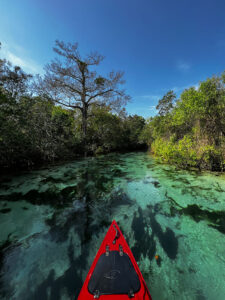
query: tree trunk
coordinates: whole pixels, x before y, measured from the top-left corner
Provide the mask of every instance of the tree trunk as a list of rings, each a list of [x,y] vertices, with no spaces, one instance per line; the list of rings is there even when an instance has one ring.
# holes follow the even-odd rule
[[[87,142],[86,138],[87,134],[87,108],[88,107],[84,106],[82,112],[82,125],[83,141],[84,155],[86,158],[87,154],[87,147],[86,142]]]

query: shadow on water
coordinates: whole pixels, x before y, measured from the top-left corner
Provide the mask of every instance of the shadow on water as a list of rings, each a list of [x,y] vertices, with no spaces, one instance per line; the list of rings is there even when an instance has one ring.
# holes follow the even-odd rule
[[[175,235],[173,231],[168,227],[167,227],[165,232],[164,233],[159,223],[157,222],[153,213],[150,213],[150,222],[153,233],[156,235],[162,247],[167,255],[170,259],[175,259],[177,255],[178,249],[178,240]]]
[[[154,238],[154,234],[149,234],[146,229],[146,225],[147,225],[145,220],[143,217],[143,212],[141,208],[139,207],[138,209],[138,213],[136,212],[135,211],[132,223],[132,229],[134,233],[135,243],[135,244],[131,249],[133,253],[136,260],[140,260],[141,255],[145,256],[144,257],[148,256],[151,261],[154,257],[156,252],[156,244]]]
[[[84,246],[82,248],[81,255],[78,259],[74,259],[74,247],[71,239],[67,251],[70,263],[70,266],[63,275],[55,279],[55,271],[53,270],[50,271],[48,276],[41,284],[37,286],[35,290],[31,295],[32,295],[30,299],[45,300],[58,300],[62,299],[63,294],[66,290],[67,297],[68,295],[70,299],[76,299],[82,286],[81,271],[86,268],[87,259],[88,255],[88,247]],[[28,282],[28,286],[32,286],[32,282]]]
[[[4,277],[5,270],[4,269],[4,263],[5,259],[7,259],[9,253],[15,249],[16,249],[19,251],[20,251],[21,243],[19,242],[15,242],[11,241],[11,234],[9,234],[7,239],[4,243],[0,245],[0,299],[13,299],[11,296],[12,291],[10,291],[8,286],[6,286],[5,282],[3,277]]]
[[[111,222],[103,219],[97,225],[92,222],[94,218],[93,211],[93,199],[98,202],[99,194],[96,192],[106,192],[104,184],[108,182],[109,178],[103,179],[101,175],[97,180],[93,180],[93,174],[96,179],[96,173],[91,173],[89,169],[87,172],[84,171],[78,184],[80,192],[75,194],[80,196],[81,209],[79,213],[73,211],[73,209],[69,211],[63,212],[64,216],[60,219],[59,212],[56,211],[52,218],[45,221],[50,227],[48,234],[52,240],[58,243],[62,243],[68,239],[72,228],[74,229],[74,233],[78,234],[81,244],[81,254],[78,258],[74,258],[74,248],[71,238],[70,240],[70,244],[67,251],[70,263],[70,266],[63,275],[55,279],[55,271],[51,270],[48,276],[41,284],[36,287],[35,291],[32,295],[31,299],[48,299],[53,300],[62,299],[62,294],[66,292],[70,299],[76,299],[82,286],[82,271],[87,269],[87,259],[89,255],[90,245],[91,238],[104,228],[109,226]],[[121,194],[120,197],[123,201],[123,203],[129,201],[125,194]],[[117,198],[113,193],[111,201],[115,202]],[[88,185],[86,184],[93,181],[95,182],[94,186]]]
[[[10,242],[9,238],[1,245],[0,246],[0,296],[2,299],[7,296],[7,291],[6,291],[2,280],[3,274],[2,270],[3,268],[4,261],[6,254],[6,249],[10,247],[11,246],[11,242]]]
[[[0,213],[5,214],[9,213],[11,210],[10,208],[3,208],[5,209],[1,209],[0,212]]]
[[[97,224],[92,224],[94,219],[93,212],[93,200],[96,204],[101,201],[105,193],[110,193],[113,187],[113,178],[123,175],[121,170],[116,167],[112,168],[111,173],[106,170],[99,170],[97,165],[86,166],[83,170],[79,170],[79,176],[75,186],[68,186],[61,190],[57,190],[57,186],[50,185],[48,190],[42,193],[38,190],[32,190],[25,194],[19,193],[14,193],[1,197],[6,201],[17,201],[22,199],[36,205],[45,204],[49,204],[55,208],[53,216],[44,220],[49,227],[49,231],[44,234],[44,239],[49,239],[64,246],[62,243],[70,239],[70,244],[67,250],[69,259],[70,265],[63,275],[57,278],[54,269],[51,269],[46,279],[34,289],[36,282],[32,282],[32,274],[35,274],[37,266],[30,269],[30,280],[27,284],[27,288],[31,290],[22,291],[21,299],[61,299],[61,295],[65,292],[72,299],[76,298],[82,285],[82,271],[86,269],[87,259],[90,247],[89,243],[93,234],[95,235],[106,226],[109,227],[109,222],[103,219]],[[78,258],[74,258],[74,247],[70,236],[71,230],[79,236],[81,247],[81,254]],[[4,260],[10,255],[9,246],[11,242],[7,241],[1,246],[0,253],[0,267],[2,272]],[[2,299],[9,298],[12,292],[10,282],[6,290],[0,284],[0,293]],[[2,208],[0,213],[5,214],[10,212],[10,208]],[[55,184],[57,180],[50,178],[46,182]]]
[[[23,190],[20,192],[16,191],[9,194],[0,195],[0,200],[9,201],[17,201],[24,200],[35,205],[50,205],[54,207],[62,207],[63,208],[71,203],[76,199],[80,199],[87,196],[93,200],[98,201],[98,199],[106,194],[110,193],[114,186],[114,179],[126,176],[126,172],[121,169],[121,165],[123,165],[123,161],[119,159],[116,155],[109,156],[101,158],[97,158],[87,161],[86,164],[80,166],[73,169],[72,166],[61,174],[59,169],[56,177],[54,176],[50,174],[41,180],[39,186],[35,187],[27,192],[25,194]],[[62,188],[61,184],[69,182],[72,183]],[[41,191],[41,186],[46,186],[45,190]],[[8,211],[4,209],[1,213],[7,213]],[[60,174],[60,178],[57,178]],[[6,190],[7,186],[5,186]]]
[[[121,179],[125,179],[129,185],[134,186],[136,181],[140,180],[143,184],[142,188],[148,191],[160,194],[164,187],[160,176],[142,173],[144,168],[137,167],[140,162],[150,168],[156,167],[160,173],[175,181],[185,185],[191,187],[189,180],[170,171],[168,166],[163,171],[145,157],[137,159],[136,154],[126,155],[128,161],[123,160],[123,155],[112,155],[100,157],[65,166],[59,170],[54,170],[47,175],[41,175],[40,185],[35,183],[35,175],[31,179],[34,183],[26,194],[26,185],[24,191],[19,185],[9,194],[0,197],[5,201],[3,202],[24,200],[35,205],[21,204],[20,213],[33,213],[39,209],[39,205],[49,204],[51,213],[44,212],[44,216],[40,221],[42,227],[37,229],[30,240],[25,236],[21,245],[17,241],[16,234],[8,237],[7,241],[0,247],[0,299],[11,299],[17,284],[23,275],[28,279],[18,292],[19,299],[39,299],[43,300],[76,299],[83,284],[84,271],[89,269],[90,259],[95,254],[92,248],[93,243],[98,240],[108,228],[112,220],[112,216],[120,219],[118,223],[124,233],[128,230],[132,251],[137,261],[141,261],[142,257],[152,261],[160,249],[161,256],[157,255],[156,264],[151,263],[149,267],[143,270],[147,279],[157,277],[154,267],[163,267],[166,271],[168,261],[174,261],[179,262],[178,252],[183,248],[179,244],[178,238],[172,228],[162,225],[170,218],[184,215],[190,217],[197,222],[207,220],[210,226],[225,234],[225,211],[210,211],[195,204],[189,205],[185,208],[178,204],[166,191],[159,203],[142,208],[138,206],[140,199],[134,199],[123,185],[124,180],[120,186]],[[13,267],[14,260],[27,254],[32,255],[37,244],[41,250],[46,251],[45,255],[36,255],[42,263],[25,260]],[[2,205],[0,215],[4,218],[13,213],[16,205],[7,202],[8,206]],[[60,249],[60,253],[55,258],[63,257],[61,262],[57,263],[45,257]],[[195,295],[197,299],[205,299],[200,288]],[[196,188],[192,194],[193,198],[199,194],[200,187]],[[2,270],[6,270],[9,265],[11,274],[3,274]],[[182,276],[186,275],[181,267],[177,272]],[[48,263],[42,273],[41,267],[45,262],[45,258]],[[127,228],[126,224],[131,222],[131,228]],[[65,259],[65,265],[63,270],[61,265]],[[19,270],[25,263],[25,270]],[[12,250],[16,250],[12,259]],[[197,272],[189,268],[190,273]],[[8,183],[4,182],[4,190]],[[134,163],[137,171],[133,168]]]
[[[202,209],[197,205],[195,204],[192,205],[189,205],[181,210],[179,210],[180,213],[186,215],[191,216],[191,218],[198,222],[202,220],[205,220],[210,222],[211,223],[207,225],[216,229],[222,233],[225,234],[225,211],[210,211]]]
[[[135,245],[133,246],[132,250],[136,259],[139,260],[142,254],[145,258],[147,255],[151,261],[156,253],[156,243],[155,238],[158,238],[160,244],[167,255],[172,260],[176,258],[178,250],[178,240],[174,233],[171,229],[167,227],[164,233],[160,225],[156,220],[155,215],[152,211],[152,207],[150,205],[147,210],[143,213],[143,211],[139,206],[138,210],[138,214],[135,212],[132,224],[132,228],[134,232],[135,241]],[[150,219],[149,224],[147,222],[147,217]],[[151,233],[150,235],[148,228],[151,228]],[[159,261],[159,266],[161,265],[161,261]],[[144,217],[144,213],[146,214]]]
[[[66,250],[69,263],[69,267],[61,276],[57,276],[55,269],[50,269],[47,276],[41,283],[37,284],[35,274],[40,272],[38,263],[30,266],[30,267],[26,289],[19,291],[19,299],[56,300],[64,299],[64,295],[68,299],[77,299],[78,295],[83,283],[82,276],[82,272],[88,269],[87,260],[89,256],[91,238],[107,228],[109,224],[106,221],[106,228],[102,223],[94,226],[89,223],[88,211],[86,209],[83,213],[78,215],[76,219],[74,214],[69,220],[66,220],[64,224],[59,225],[52,223],[50,227],[50,231],[43,236],[36,235],[36,239],[40,238],[54,240],[61,247],[65,247],[64,241],[68,240],[69,244]],[[8,260],[11,256],[11,251],[16,248],[19,252],[24,245],[14,244],[8,239],[0,248],[0,270],[5,271],[7,267],[2,269],[5,259]],[[14,293],[10,281],[7,285],[4,279],[4,286],[1,276],[5,274],[1,272],[0,275],[0,299],[14,299],[12,295]],[[74,241],[69,234],[72,228],[79,236],[81,248],[79,257],[75,257],[75,252]],[[13,256],[18,258],[18,253]],[[19,272],[23,272],[22,268]],[[57,251],[57,246],[54,251]]]
[[[211,210],[202,209],[200,205],[195,204],[187,205],[187,207],[183,207],[176,202],[172,197],[168,196],[167,191],[165,195],[170,204],[170,214],[171,216],[180,215],[185,215],[190,217],[197,223],[203,220],[209,222],[208,226],[213,228],[224,234],[225,234],[225,211],[223,210],[219,211],[217,210],[209,211]]]

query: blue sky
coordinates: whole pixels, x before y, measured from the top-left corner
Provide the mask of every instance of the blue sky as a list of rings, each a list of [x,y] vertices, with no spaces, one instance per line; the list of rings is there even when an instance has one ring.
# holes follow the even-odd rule
[[[136,113],[145,117],[153,116],[156,112],[155,107],[158,101],[169,89],[173,89],[178,94],[185,88],[193,85],[197,86],[198,82],[225,70],[225,0],[220,0],[35,0],[0,0],[0,40],[2,44],[1,57],[5,57],[14,63],[22,66],[28,72],[37,73],[43,72],[43,66],[51,60],[55,55],[52,50],[56,39],[73,42],[78,42],[81,53],[85,54],[95,49],[106,57],[99,69],[100,72],[106,73],[112,70],[123,70],[125,74],[127,93],[131,95],[132,101],[127,107],[128,112],[132,114]]]

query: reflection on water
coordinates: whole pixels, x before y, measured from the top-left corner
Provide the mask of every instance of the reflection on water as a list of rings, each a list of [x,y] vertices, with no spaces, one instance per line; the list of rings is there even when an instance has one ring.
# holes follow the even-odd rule
[[[172,167],[158,164],[146,153],[132,153],[128,154],[112,154],[95,158],[84,159],[45,170],[41,170],[11,178],[4,178],[0,187],[0,299],[76,299],[77,296],[95,255],[113,218],[118,222],[133,252],[154,299],[212,299],[223,300],[225,293],[225,254],[224,250],[225,240],[225,178],[216,174],[179,171]]]

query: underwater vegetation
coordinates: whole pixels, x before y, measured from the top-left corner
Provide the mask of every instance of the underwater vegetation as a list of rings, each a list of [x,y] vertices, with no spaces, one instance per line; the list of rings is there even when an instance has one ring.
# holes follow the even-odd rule
[[[0,193],[0,299],[76,299],[93,259],[112,220],[116,220],[121,228],[137,261],[154,299],[217,299],[222,300],[225,293],[224,285],[225,271],[224,242],[225,244],[224,225],[225,216],[224,207],[224,197],[225,183],[223,177],[213,175],[209,173],[200,175],[194,172],[178,171],[173,167],[160,165],[151,157],[144,153],[128,153],[102,156],[94,159],[81,160],[7,179],[1,184]],[[209,282],[218,288],[213,289],[209,286]]]

